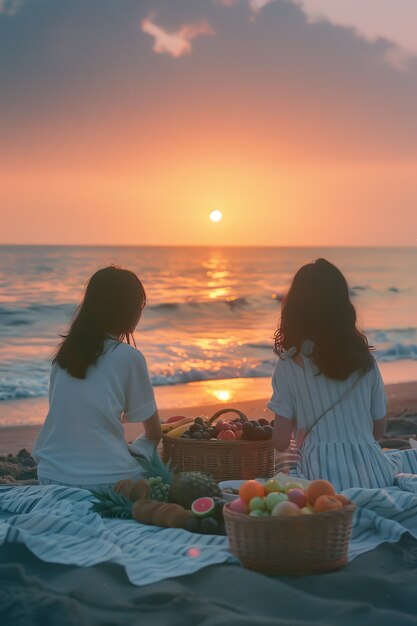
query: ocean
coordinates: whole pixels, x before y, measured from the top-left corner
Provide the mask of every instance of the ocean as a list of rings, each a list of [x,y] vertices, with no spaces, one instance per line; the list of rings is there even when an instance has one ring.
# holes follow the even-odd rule
[[[382,365],[391,364],[386,370],[393,381],[400,370],[402,380],[417,380],[417,248],[336,248],[112,247],[0,246],[0,405],[5,401],[8,407],[25,398],[47,398],[51,358],[61,334],[65,332],[89,277],[98,269],[112,263],[136,271],[145,286],[148,303],[135,335],[138,346],[146,356],[154,385],[159,388],[201,381],[194,389],[212,388],[213,401],[228,399],[222,381],[235,379],[234,388],[266,389],[265,384],[274,370],[273,336],[279,316],[280,303],[296,270],[305,263],[322,256],[336,264],[346,276],[358,314],[359,324],[375,347],[376,358]]]

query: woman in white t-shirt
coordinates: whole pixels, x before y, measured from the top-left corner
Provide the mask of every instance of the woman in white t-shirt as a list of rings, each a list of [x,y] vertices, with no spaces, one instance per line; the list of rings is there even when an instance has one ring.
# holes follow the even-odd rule
[[[142,353],[129,343],[134,342],[133,333],[139,321],[146,302],[145,290],[134,272],[111,266],[97,271],[89,281],[84,298],[53,360],[49,394],[49,412],[34,446],[33,455],[38,463],[39,484],[60,484],[85,488],[95,488],[129,478],[140,478],[142,468],[130,453],[124,435],[123,422],[144,422],[145,446],[155,448],[161,436],[160,422],[146,361]]]

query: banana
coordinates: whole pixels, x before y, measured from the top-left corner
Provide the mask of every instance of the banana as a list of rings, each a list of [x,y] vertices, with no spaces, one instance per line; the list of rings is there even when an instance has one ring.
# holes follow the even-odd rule
[[[187,431],[189,427],[189,422],[186,423],[174,429],[167,433],[169,437],[180,437],[183,433]]]

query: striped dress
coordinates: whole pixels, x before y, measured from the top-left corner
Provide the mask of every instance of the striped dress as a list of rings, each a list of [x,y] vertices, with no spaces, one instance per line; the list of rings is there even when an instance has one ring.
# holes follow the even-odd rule
[[[312,342],[305,341],[301,350],[304,366],[297,365],[293,359],[295,348],[286,351],[278,361],[272,380],[273,396],[268,406],[276,414],[295,421],[294,435],[307,430],[316,419],[339,399],[344,398],[322,418],[306,437],[302,445],[300,459],[297,465],[297,474],[310,480],[322,478],[331,481],[338,491],[354,487],[373,488],[393,486],[395,475],[401,472],[417,474],[417,450],[397,451],[387,455],[373,437],[373,421],[384,418],[386,414],[386,400],[382,378],[376,362],[371,370],[364,375],[355,383],[359,376],[358,372],[353,372],[344,382],[330,379],[323,375],[317,375],[318,370],[311,356]]]

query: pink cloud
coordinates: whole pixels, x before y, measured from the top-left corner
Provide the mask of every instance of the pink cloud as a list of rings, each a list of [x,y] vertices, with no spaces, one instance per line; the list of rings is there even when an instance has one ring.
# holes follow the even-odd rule
[[[255,12],[256,12],[260,11],[263,7],[276,0],[249,0],[249,5],[251,9]]]
[[[392,67],[398,71],[404,72],[407,71],[409,62],[413,57],[412,53],[399,46],[392,44],[386,51],[384,55],[385,61]]]
[[[152,15],[143,21],[141,25],[142,31],[152,36],[154,40],[153,47],[154,52],[159,53],[165,53],[169,54],[175,58],[178,58],[193,51],[191,41],[201,35],[215,35],[214,31],[207,22],[194,23],[183,25],[178,31],[170,32],[166,31],[154,22]]]

